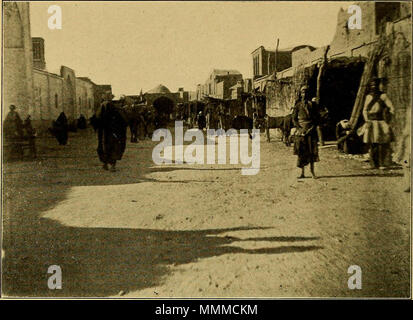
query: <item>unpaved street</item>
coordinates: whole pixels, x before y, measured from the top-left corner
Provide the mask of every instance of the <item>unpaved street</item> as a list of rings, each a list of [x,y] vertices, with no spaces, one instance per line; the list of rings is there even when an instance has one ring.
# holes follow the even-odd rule
[[[10,296],[99,296],[152,297],[233,297],[408,296],[410,283],[409,227],[410,223],[410,194],[403,192],[401,170],[393,170],[381,172],[362,169],[363,162],[341,158],[333,146],[320,149],[320,162],[315,166],[320,179],[297,180],[296,159],[291,150],[276,140],[268,144],[261,135],[261,170],[257,176],[241,176],[240,165],[154,165],[151,156],[153,148],[157,143],[147,140],[134,144],[128,143],[126,152],[115,173],[103,171],[96,155],[96,136],[89,130],[70,134],[69,145],[61,147],[51,137],[40,141],[41,153],[38,161],[9,163],[4,166],[4,237],[3,292]],[[63,285],[62,290],[49,290],[47,286],[47,267],[58,264],[62,269]],[[349,265],[359,265],[362,270],[362,290],[350,290],[347,286]]]

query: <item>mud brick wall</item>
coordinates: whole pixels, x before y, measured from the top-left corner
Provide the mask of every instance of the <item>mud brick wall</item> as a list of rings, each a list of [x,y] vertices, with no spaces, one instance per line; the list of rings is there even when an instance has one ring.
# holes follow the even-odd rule
[[[310,67],[297,69],[292,77],[280,79],[273,82],[268,82],[266,86],[265,93],[267,98],[266,105],[266,113],[270,116],[282,116],[291,113],[291,109],[295,104],[299,96],[300,87],[305,84],[309,86],[310,94],[310,98],[316,95],[316,80],[318,67],[314,65]]]
[[[395,115],[393,121],[393,126],[396,136],[396,140],[404,128],[406,116],[406,112],[411,112],[411,94],[412,90],[411,83],[411,40],[412,36],[411,31],[411,19],[406,19],[390,25],[389,24],[386,44],[387,44],[385,51],[377,67],[378,76],[385,79],[384,84],[384,89],[395,107]]]

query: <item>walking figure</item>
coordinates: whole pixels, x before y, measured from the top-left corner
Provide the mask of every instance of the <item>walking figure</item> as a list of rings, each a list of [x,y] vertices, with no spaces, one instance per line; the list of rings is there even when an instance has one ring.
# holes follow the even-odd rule
[[[97,151],[100,161],[103,162],[103,170],[109,170],[108,164],[111,166],[109,171],[116,172],[116,161],[121,160],[123,154],[126,146],[126,140],[127,126],[128,122],[126,117],[121,110],[114,105],[112,101],[113,95],[109,92],[107,92],[104,97],[104,101],[98,109],[96,113],[96,117],[98,122],[98,146]]]

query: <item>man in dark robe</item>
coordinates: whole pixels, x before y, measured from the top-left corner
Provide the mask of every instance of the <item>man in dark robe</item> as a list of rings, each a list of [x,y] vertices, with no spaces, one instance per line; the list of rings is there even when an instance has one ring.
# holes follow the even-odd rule
[[[319,161],[318,150],[318,138],[316,129],[319,122],[319,114],[317,105],[308,100],[308,86],[303,86],[300,91],[300,99],[295,105],[293,113],[293,120],[294,124],[297,129],[295,136],[294,150],[294,154],[298,156],[297,167],[301,168],[301,174],[298,178],[305,178],[304,169],[309,163],[311,172],[313,178],[317,178],[314,171],[314,163]]]
[[[56,121],[53,121],[52,128],[48,130],[55,136],[58,141],[59,145],[65,145],[67,144],[68,136],[68,129],[69,131],[68,121],[66,116],[64,112],[61,112],[59,116]]]
[[[105,96],[105,100],[98,109],[96,113],[96,117],[98,121],[98,146],[97,151],[100,161],[103,162],[103,169],[109,170],[108,164],[111,166],[109,171],[116,171],[116,161],[121,160],[123,154],[125,150],[126,144],[127,127],[128,123],[127,119],[120,108],[115,107],[112,101],[113,95],[108,92]]]
[[[34,158],[36,158],[37,154],[35,142],[36,135],[37,135],[36,131],[33,127],[31,121],[31,117],[32,116],[28,115],[25,120],[23,124],[23,129],[24,135],[23,133],[23,138],[28,141],[31,155]]]
[[[23,123],[14,105],[10,105],[10,110],[5,119],[3,125],[3,130],[5,141],[7,141],[11,146],[10,154],[8,158],[23,157],[23,150],[19,142],[23,137],[24,133],[23,132]]]
[[[86,119],[83,114],[81,114],[77,122],[77,127],[80,129],[86,129],[87,125],[87,123]]]
[[[199,130],[203,130],[206,126],[206,118],[203,113],[204,112],[200,111],[197,117],[198,128]]]
[[[23,123],[14,105],[10,105],[9,110],[10,108],[10,110],[6,117],[3,125],[4,135],[6,139],[22,138],[23,136]]]

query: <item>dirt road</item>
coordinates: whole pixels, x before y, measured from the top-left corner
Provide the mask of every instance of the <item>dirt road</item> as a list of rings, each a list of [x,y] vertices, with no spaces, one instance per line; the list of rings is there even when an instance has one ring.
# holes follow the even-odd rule
[[[410,194],[403,193],[401,171],[395,170],[381,172],[362,169],[362,162],[340,158],[335,148],[320,149],[321,162],[315,166],[320,179],[296,179],[295,157],[291,149],[274,140],[269,144],[261,137],[261,170],[257,176],[241,176],[240,165],[154,165],[151,156],[155,143],[148,140],[129,145],[116,173],[103,171],[96,155],[96,136],[90,131],[71,134],[68,146],[60,146],[52,139],[44,139],[40,158],[34,162],[15,162],[4,165],[4,227],[3,292],[10,296],[121,296],[130,297],[286,297],[361,296],[402,297],[409,296],[410,276],[409,234],[410,222]],[[49,265],[60,265],[64,284],[61,290],[50,290],[47,286]],[[362,290],[348,289],[348,267],[356,264],[362,268]]]

